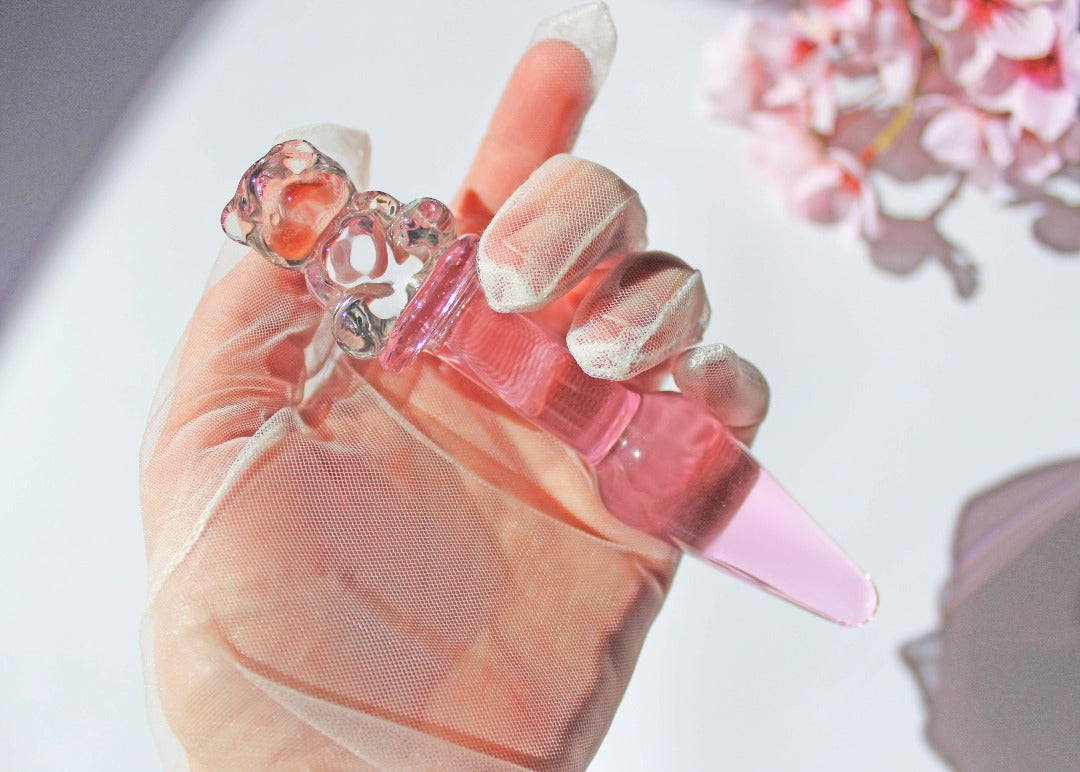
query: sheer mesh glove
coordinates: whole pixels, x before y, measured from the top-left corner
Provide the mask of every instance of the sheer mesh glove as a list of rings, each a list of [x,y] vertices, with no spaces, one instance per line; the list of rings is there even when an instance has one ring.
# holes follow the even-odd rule
[[[602,508],[580,459],[442,363],[427,356],[399,375],[340,354],[301,278],[248,254],[207,287],[160,389],[144,441],[142,498],[151,587],[144,631],[151,699],[167,764],[195,769],[581,769],[588,763],[609,725],[649,626],[663,600],[678,560],[674,550],[617,522]],[[607,169],[566,155],[614,51],[614,31],[604,6],[594,4],[546,22],[515,70],[454,206],[461,232],[484,232],[477,265],[490,304],[501,310],[525,311],[563,335],[586,371],[652,389],[670,371],[685,393],[709,406],[747,441],[765,413],[768,392],[757,370],[720,345],[685,350],[700,337],[708,311],[699,273],[666,253],[643,252],[645,215],[635,192]]]

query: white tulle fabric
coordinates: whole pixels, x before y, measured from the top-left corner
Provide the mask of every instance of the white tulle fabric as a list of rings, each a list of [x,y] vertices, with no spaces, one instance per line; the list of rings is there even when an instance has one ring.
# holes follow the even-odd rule
[[[332,342],[325,315],[296,276],[228,247],[158,390],[142,450],[142,493],[151,589],[144,629],[150,708],[166,765],[177,769],[582,769],[595,752],[618,704],[651,621],[659,609],[677,563],[676,551],[617,522],[603,508],[579,457],[430,356],[398,375],[342,355]],[[608,340],[606,375],[617,378],[663,361],[700,335],[708,312],[699,276],[671,255],[632,252],[644,244],[644,212],[633,190],[603,167],[562,155],[547,164],[506,204],[483,239],[488,254],[508,255],[498,269],[510,294],[525,286],[534,309],[586,282],[575,331],[595,354]],[[360,178],[366,176],[367,137],[344,134],[332,152]],[[518,252],[555,258],[516,262]]]
[[[572,44],[584,53],[590,64],[592,90],[595,95],[606,79],[614,56],[617,36],[611,17],[603,3],[589,3],[543,20],[535,28],[531,43],[552,39],[561,40]]]
[[[646,214],[636,191],[606,167],[562,153],[547,160],[514,192],[497,213],[480,240],[477,258],[478,277],[492,308],[504,312],[534,311],[570,291],[605,258],[622,255],[645,246]]]
[[[672,373],[676,384],[684,395],[708,407],[731,429],[738,435],[746,435],[736,430],[745,429],[753,430],[765,419],[770,401],[770,391],[766,380],[756,366],[740,357],[734,350],[722,344],[708,344],[685,350],[672,359]]]
[[[584,371],[595,377],[616,380],[629,379],[657,366],[670,357],[672,351],[680,350],[700,340],[708,321],[710,312],[700,273],[672,255],[660,252],[648,252],[629,255],[618,263],[581,302],[567,336],[567,346]]]
[[[674,553],[611,520],[594,497],[578,459],[553,440],[517,421],[430,359],[398,378],[356,365],[333,348],[317,307],[305,298],[267,292],[265,314],[224,333],[219,347],[194,358],[183,355],[155,408],[144,450],[144,502],[152,592],[148,612],[148,653],[163,719],[196,765],[222,769],[317,768],[348,769],[581,769],[594,753],[623,691],[647,628],[659,608],[674,567]],[[242,395],[275,378],[274,343],[320,326],[307,350],[307,378],[282,407],[264,416]]]

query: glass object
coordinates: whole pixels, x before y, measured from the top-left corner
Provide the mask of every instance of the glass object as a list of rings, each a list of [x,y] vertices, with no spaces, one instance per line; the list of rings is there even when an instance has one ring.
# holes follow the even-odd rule
[[[310,177],[322,158],[307,142],[279,144],[247,173],[251,177],[280,157],[287,160],[308,152],[289,145],[306,145],[317,157],[297,174],[306,201],[325,201],[336,210],[329,215],[265,198],[254,208],[271,225],[241,220],[240,240],[264,252],[260,244],[280,243],[277,228],[285,228],[288,242],[315,244],[315,269],[305,269],[312,292],[324,305],[341,293],[334,311],[335,336],[345,352],[368,359],[376,355],[387,370],[401,371],[425,350],[441,357],[536,425],[577,450],[593,470],[602,501],[613,516],[730,574],[836,623],[855,627],[869,621],[877,607],[877,594],[871,581],[816,524],[803,509],[706,408],[675,392],[639,394],[614,381],[597,380],[583,373],[563,343],[522,315],[497,313],[487,305],[477,281],[473,262],[479,238],[470,234],[457,239],[450,210],[433,199],[421,199],[402,206],[383,193],[355,193],[350,183]],[[279,196],[293,189],[285,182],[262,188],[264,195]],[[252,208],[235,199],[226,208],[223,219]],[[354,253],[360,243],[370,247],[366,262],[358,266]],[[306,258],[293,258],[286,267],[304,266]],[[242,181],[237,197],[256,187]],[[339,195],[340,186],[348,185],[349,195]]]
[[[248,169],[238,186],[236,194],[222,212],[221,224],[228,236],[255,249],[276,264],[289,268],[300,268],[315,252],[329,233],[328,229],[355,191],[342,167],[319,152],[307,142],[292,141],[278,144],[265,156]]]
[[[423,280],[426,266],[455,239],[454,218],[445,205],[427,197],[402,205],[393,197],[380,191],[357,192],[342,167],[305,141],[291,140],[277,145],[246,172],[221,218],[223,228],[230,237],[253,248],[278,265],[303,272],[311,294],[321,306],[333,312],[335,337],[341,349],[358,358],[378,357],[397,318]]]
[[[438,254],[453,242],[456,236],[456,228],[453,216],[448,207],[438,200],[430,198],[421,198],[408,203],[399,211],[390,226],[390,241],[396,249],[423,256],[428,259]]]

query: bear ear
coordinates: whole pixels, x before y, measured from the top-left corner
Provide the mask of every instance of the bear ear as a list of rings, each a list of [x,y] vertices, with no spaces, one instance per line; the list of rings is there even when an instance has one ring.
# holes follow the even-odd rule
[[[221,217],[221,226],[228,237],[232,240],[243,244],[247,244],[247,238],[255,226],[249,221],[245,221],[239,216],[237,199],[245,193],[239,189],[236,195],[224,208]]]
[[[278,143],[284,143],[290,140],[301,140],[315,147],[324,158],[331,159],[343,168],[357,190],[366,190],[369,185],[369,174],[371,150],[371,141],[367,132],[331,123],[321,123],[299,127],[278,135],[274,141]]]
[[[280,168],[272,170],[274,176],[285,177],[289,174],[298,175],[314,167],[320,159],[320,153],[313,145],[303,139],[293,139],[276,144],[261,162],[261,166],[268,166],[272,164]]]

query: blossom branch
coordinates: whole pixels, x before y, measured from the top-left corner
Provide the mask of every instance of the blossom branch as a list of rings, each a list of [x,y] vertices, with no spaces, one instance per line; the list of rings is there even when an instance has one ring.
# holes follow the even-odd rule
[[[1080,32],[1078,26],[1080,0],[806,0],[801,6],[764,2],[740,16],[727,35],[712,41],[707,49],[709,109],[715,117],[744,125],[757,135],[762,169],[783,187],[791,210],[813,221],[835,225],[868,244],[873,262],[893,272],[906,273],[931,256],[952,275],[958,294],[969,297],[975,287],[975,267],[964,250],[941,235],[936,223],[969,184],[984,192],[1003,185],[1017,203],[1032,203],[1039,213],[1032,228],[1037,240],[1062,253],[1080,251],[1076,207],[1047,192],[1049,184],[1076,179],[1080,163]],[[908,183],[943,174],[954,175],[955,184],[940,204],[926,218],[897,218],[885,212],[875,179],[883,174]]]

